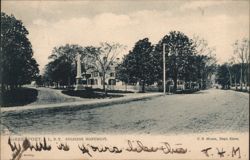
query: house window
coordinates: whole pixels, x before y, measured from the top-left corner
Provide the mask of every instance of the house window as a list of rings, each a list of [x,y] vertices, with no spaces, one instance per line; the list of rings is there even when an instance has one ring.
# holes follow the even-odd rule
[[[110,84],[108,85],[116,85],[116,80],[114,79],[109,79],[108,83]]]
[[[110,77],[114,77],[114,73],[112,71],[110,74]]]
[[[88,84],[93,85],[94,85],[94,79],[89,79],[88,82]]]
[[[94,72],[93,76],[96,77],[98,77],[98,72]]]
[[[101,81],[101,85],[103,85],[104,83],[103,84],[104,81],[102,79]],[[107,85],[106,81],[105,84],[106,86]]]
[[[98,80],[96,78],[94,81],[95,86],[96,85],[98,85]]]
[[[91,79],[88,79],[87,81],[88,82],[86,83],[91,85]]]

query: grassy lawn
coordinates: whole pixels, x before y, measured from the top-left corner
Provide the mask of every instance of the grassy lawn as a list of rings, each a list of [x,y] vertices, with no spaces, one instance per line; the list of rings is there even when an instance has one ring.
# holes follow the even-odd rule
[[[133,91],[129,91],[117,90],[108,90],[108,93],[135,93]],[[104,92],[103,89],[97,88],[93,88],[95,89],[91,89],[89,90],[100,92]]]
[[[36,89],[26,88],[18,88],[16,89],[11,91],[7,91],[3,93],[0,93],[0,103],[1,107],[21,106],[26,105],[35,101],[36,101],[38,95],[38,91]]]
[[[100,99],[103,98],[112,98],[123,97],[123,95],[119,94],[112,94],[115,93],[124,93],[124,91],[119,92],[117,91],[108,91],[108,93],[106,97],[105,94],[102,89],[88,89],[86,90],[81,90],[77,91],[73,90],[66,90],[62,91],[62,93],[70,96],[74,96],[84,98]]]
[[[249,91],[245,89],[240,90],[239,88],[238,90],[234,90],[234,91],[239,92],[250,93],[250,89]]]
[[[178,90],[174,93],[179,94],[190,94],[200,91],[197,89],[186,89],[184,90]]]

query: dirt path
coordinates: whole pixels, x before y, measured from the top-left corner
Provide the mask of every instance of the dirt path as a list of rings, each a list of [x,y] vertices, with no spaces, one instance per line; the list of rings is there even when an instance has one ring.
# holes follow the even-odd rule
[[[50,88],[45,88],[42,87],[38,88],[34,88],[38,90],[38,94],[37,99],[35,102],[29,104],[29,105],[33,105],[48,104],[58,103],[69,102],[73,102],[83,100],[83,99],[76,97],[72,97],[65,95],[61,93],[61,90],[52,89]]]

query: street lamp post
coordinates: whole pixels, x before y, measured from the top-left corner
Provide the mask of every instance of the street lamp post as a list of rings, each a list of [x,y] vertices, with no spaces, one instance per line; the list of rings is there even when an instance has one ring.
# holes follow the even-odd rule
[[[166,94],[166,64],[165,66],[166,60],[166,55],[164,54],[166,54],[165,50],[166,46],[167,45],[163,43],[163,85],[164,89],[163,87],[164,92],[163,90],[164,94]]]

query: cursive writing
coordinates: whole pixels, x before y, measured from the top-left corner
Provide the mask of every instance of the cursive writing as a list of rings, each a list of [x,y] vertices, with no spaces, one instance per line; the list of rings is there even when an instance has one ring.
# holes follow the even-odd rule
[[[51,149],[51,145],[47,145],[47,143],[45,138],[44,136],[43,143],[39,142],[39,144],[37,141],[35,145],[31,145],[29,146],[30,150],[34,150],[33,149],[36,151],[43,151],[41,150],[47,151],[45,150],[50,151]]]
[[[122,151],[122,149],[117,148],[119,147],[114,146],[110,147],[106,146],[96,146],[88,144],[85,146],[83,143],[81,147],[79,145],[78,147],[82,152],[83,154],[87,153],[91,158],[92,156],[92,154],[90,154],[90,150],[94,152],[101,152],[99,153],[103,152],[116,153],[121,153]]]
[[[12,143],[10,138],[10,136],[8,140],[8,144],[10,147],[12,152],[13,152],[12,156],[12,160],[19,160],[21,157],[24,151],[26,151],[28,149],[32,150],[34,149],[36,151],[49,150],[47,151],[51,150],[51,146],[49,145],[47,145],[45,137],[43,143],[37,143],[36,141],[36,145],[32,145],[28,139],[26,137],[24,140],[22,144],[22,147],[19,143],[18,146],[15,142],[13,143]]]
[[[149,147],[150,146],[145,146],[142,142],[138,140],[134,141],[128,140],[127,142],[128,144],[128,148],[126,150],[129,152],[138,152],[136,153],[145,152],[154,152],[161,151],[165,154],[173,154],[175,153],[180,154],[184,154],[188,151],[187,150],[186,148],[179,147],[175,148],[171,147],[169,143],[168,142],[164,142],[162,143],[163,145],[156,147],[151,146]],[[179,144],[177,145],[182,145],[180,144]]]
[[[65,145],[61,143],[59,146],[56,147],[60,150],[66,151],[69,151],[69,147],[66,143]]]
[[[211,147],[207,148],[206,148],[200,151],[203,152],[208,158],[209,156],[208,151],[212,149]]]
[[[88,147],[85,147],[85,145],[83,143],[82,146],[79,146],[78,144],[78,148],[82,151],[82,155],[83,154],[87,153],[91,158],[92,156],[89,151]]]

